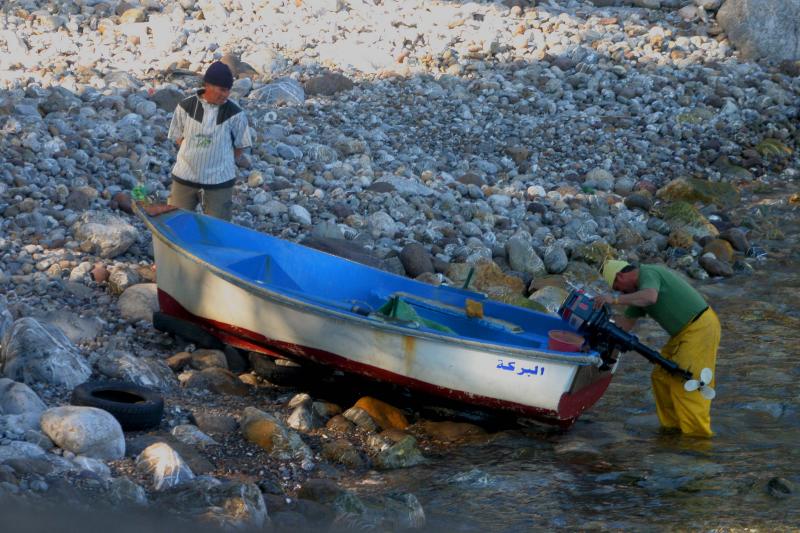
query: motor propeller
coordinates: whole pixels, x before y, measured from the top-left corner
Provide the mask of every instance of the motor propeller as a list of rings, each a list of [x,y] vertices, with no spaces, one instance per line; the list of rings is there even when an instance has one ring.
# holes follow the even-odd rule
[[[702,396],[708,400],[712,400],[715,398],[716,394],[715,390],[708,385],[713,380],[713,371],[709,368],[705,368],[700,372],[700,380],[694,379],[687,380],[684,384],[684,388],[687,392],[691,392],[697,390],[702,394]]]

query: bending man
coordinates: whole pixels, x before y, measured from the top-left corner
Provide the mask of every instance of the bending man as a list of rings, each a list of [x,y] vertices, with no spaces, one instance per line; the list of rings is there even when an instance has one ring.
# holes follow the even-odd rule
[[[617,324],[625,330],[630,330],[639,318],[646,315],[651,317],[670,335],[670,339],[662,349],[661,354],[692,373],[696,379],[704,368],[715,370],[716,357],[721,335],[721,327],[717,316],[704,299],[682,276],[664,266],[656,265],[633,266],[623,261],[609,260],[604,264],[602,274],[613,290],[621,292],[620,296],[602,295],[595,299],[595,305],[610,304],[627,306],[624,315],[615,317]],[[683,380],[670,374],[659,366],[655,366],[651,377],[657,412],[662,428],[679,429],[687,436],[711,437],[710,402],[697,391],[688,392],[683,389]]]

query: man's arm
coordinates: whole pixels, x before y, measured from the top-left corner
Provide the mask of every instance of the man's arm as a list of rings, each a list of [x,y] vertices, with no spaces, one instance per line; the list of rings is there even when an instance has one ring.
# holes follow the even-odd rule
[[[610,295],[599,295],[594,300],[594,305],[597,309],[604,304],[611,304],[624,305],[642,308],[655,304],[658,298],[658,291],[653,288],[647,288],[631,293],[623,294],[617,297]],[[637,318],[618,314],[613,316],[616,324],[626,331],[630,331],[636,324]]]
[[[656,303],[658,296],[658,290],[651,288],[647,288],[632,293],[622,294],[617,297],[607,294],[597,296],[594,300],[594,304],[596,308],[604,304],[625,305],[631,305],[637,307],[647,307]]]
[[[248,148],[252,146],[252,138],[245,113],[239,113],[231,119],[231,128],[233,144],[236,158],[241,153],[243,149]]]
[[[658,298],[658,291],[653,288],[646,288],[635,292],[621,295],[617,298],[617,304],[624,305],[632,305],[638,307],[647,307],[656,303]]]
[[[186,115],[186,113],[180,105],[175,108],[168,132],[168,139],[175,141],[179,149],[184,138],[184,130]]]

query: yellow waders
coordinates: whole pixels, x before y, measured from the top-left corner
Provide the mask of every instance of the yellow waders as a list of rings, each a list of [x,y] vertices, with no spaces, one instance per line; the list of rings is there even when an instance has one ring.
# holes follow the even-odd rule
[[[699,391],[688,392],[683,389],[684,380],[670,374],[660,367],[656,365],[651,377],[656,404],[656,409],[661,425],[666,428],[679,428],[686,436],[712,437],[710,415],[711,401],[704,398]],[[717,350],[720,342],[721,330],[717,314],[710,308],[693,322],[687,325],[662,348],[661,353],[666,358],[676,362],[683,368],[691,371],[696,380],[703,368],[715,369]],[[715,378],[710,385],[714,388]]]

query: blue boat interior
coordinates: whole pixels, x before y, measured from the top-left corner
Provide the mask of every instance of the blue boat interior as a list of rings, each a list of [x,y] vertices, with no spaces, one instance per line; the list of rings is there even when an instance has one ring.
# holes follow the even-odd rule
[[[558,317],[490,300],[484,294],[449,286],[436,286],[393,274],[220,220],[184,211],[174,211],[152,220],[157,229],[180,248],[250,284],[324,309],[352,315],[356,318],[398,324],[407,327],[475,341],[525,349],[547,350],[548,331],[572,329]],[[411,308],[416,319],[405,320],[384,315],[376,311],[396,296]],[[469,316],[465,310],[468,300],[479,303],[483,316]],[[430,327],[431,322],[444,328]]]

